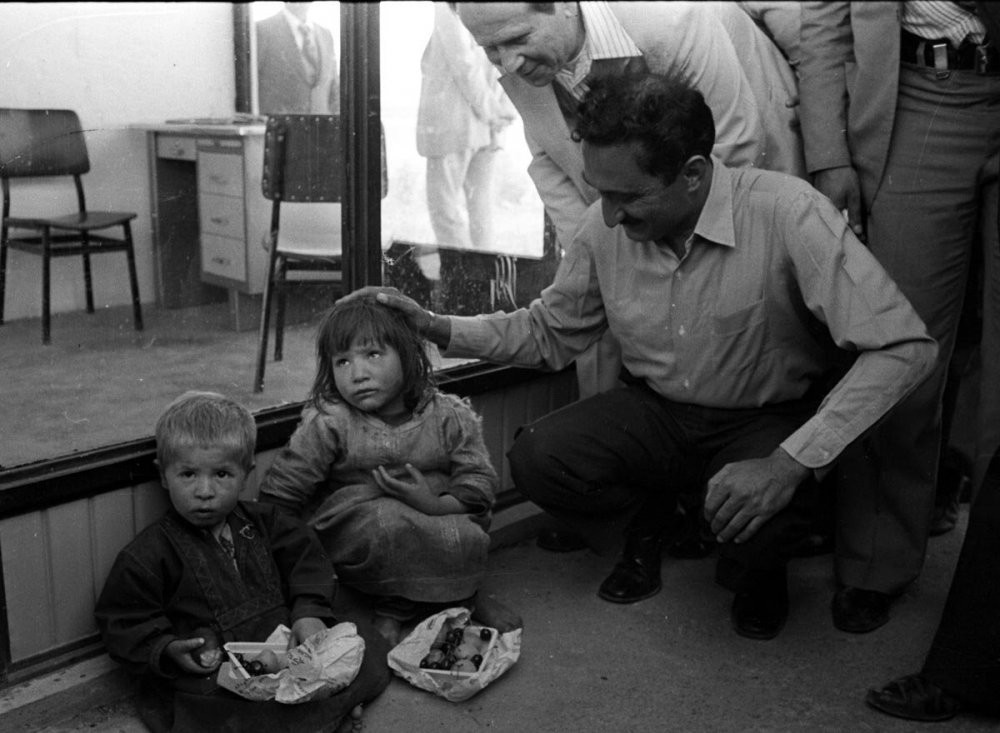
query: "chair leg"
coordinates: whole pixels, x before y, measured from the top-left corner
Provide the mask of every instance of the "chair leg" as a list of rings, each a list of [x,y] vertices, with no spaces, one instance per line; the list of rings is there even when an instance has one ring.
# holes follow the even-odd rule
[[[42,278],[42,342],[46,345],[50,343],[51,324],[50,311],[50,274],[51,266],[50,233],[47,227],[42,230],[43,257]]]
[[[276,244],[272,242],[268,266],[267,276],[265,281],[256,359],[256,367],[253,385],[253,391],[257,393],[263,391],[265,369],[267,356],[267,347],[270,316],[273,294],[273,280],[275,268],[276,252]]]
[[[127,242],[127,248],[126,252],[128,265],[132,298],[134,322],[134,327],[136,331],[142,331],[144,328],[139,291],[132,236],[129,222],[125,222],[123,225],[125,241]]]
[[[94,313],[94,306],[92,276],[89,249],[89,236],[85,231],[81,235],[83,269],[84,275],[86,306],[87,313]]]
[[[275,296],[275,341],[274,360],[280,362],[283,358],[283,333],[287,300],[287,292],[284,286],[287,272],[287,264],[285,258],[279,258],[276,269],[275,280],[278,285]]]
[[[4,225],[0,234],[0,326],[4,321],[5,290],[7,263],[7,249],[8,227]]]

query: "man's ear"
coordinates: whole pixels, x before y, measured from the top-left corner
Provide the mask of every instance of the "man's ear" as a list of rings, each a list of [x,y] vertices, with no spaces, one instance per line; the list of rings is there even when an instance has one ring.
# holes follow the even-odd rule
[[[705,179],[710,166],[708,161],[703,155],[694,155],[687,160],[682,167],[681,174],[686,179],[686,187],[689,192],[694,192],[700,189]]]

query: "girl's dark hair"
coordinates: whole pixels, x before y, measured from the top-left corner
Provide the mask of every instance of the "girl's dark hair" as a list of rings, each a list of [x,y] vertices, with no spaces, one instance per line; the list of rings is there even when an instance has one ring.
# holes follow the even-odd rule
[[[340,401],[342,397],[336,387],[333,366],[334,355],[348,350],[354,341],[392,347],[399,355],[403,373],[404,404],[408,410],[413,410],[432,381],[432,370],[423,340],[399,311],[377,302],[373,297],[362,297],[336,304],[323,315],[317,329],[317,372],[310,394],[310,402],[319,410],[323,401]]]
[[[635,160],[643,172],[658,177],[668,186],[674,181],[687,160],[696,155],[710,157],[715,140],[715,131],[712,113],[700,92],[678,76],[643,72],[608,76],[594,80],[578,109],[578,118],[572,139],[598,146],[607,146],[639,142],[641,153]]]

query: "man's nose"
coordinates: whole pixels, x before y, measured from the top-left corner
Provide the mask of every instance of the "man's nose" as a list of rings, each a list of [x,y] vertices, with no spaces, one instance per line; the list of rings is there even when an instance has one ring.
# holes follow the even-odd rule
[[[624,216],[624,213],[615,201],[607,197],[602,197],[601,204],[602,216],[606,225],[610,228],[618,225]]]
[[[516,73],[523,63],[523,58],[520,53],[514,50],[501,47],[498,49],[499,63],[505,73],[512,74]]]

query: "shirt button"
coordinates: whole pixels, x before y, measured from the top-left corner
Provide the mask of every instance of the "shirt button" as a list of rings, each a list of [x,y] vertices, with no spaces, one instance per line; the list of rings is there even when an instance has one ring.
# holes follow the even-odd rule
[[[685,389],[690,389],[690,383],[689,379],[685,378],[683,381],[683,385]]]
[[[686,330],[684,326],[682,325],[681,325],[678,330],[678,335],[683,336],[686,334]]]

